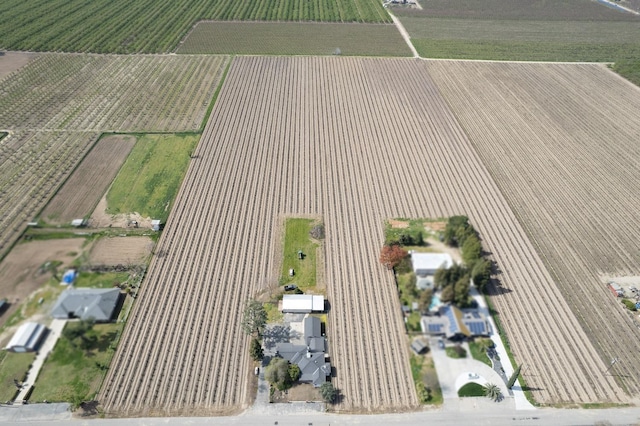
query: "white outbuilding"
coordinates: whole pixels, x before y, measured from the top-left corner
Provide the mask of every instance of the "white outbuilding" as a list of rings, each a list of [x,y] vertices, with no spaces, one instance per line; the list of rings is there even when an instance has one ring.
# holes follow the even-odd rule
[[[299,313],[324,312],[324,296],[320,295],[303,294],[301,295],[284,295],[282,302],[282,313]]]
[[[47,329],[44,325],[33,322],[28,322],[20,326],[9,342],[5,349],[12,352],[19,352],[19,353],[36,351],[39,345],[46,333]]]

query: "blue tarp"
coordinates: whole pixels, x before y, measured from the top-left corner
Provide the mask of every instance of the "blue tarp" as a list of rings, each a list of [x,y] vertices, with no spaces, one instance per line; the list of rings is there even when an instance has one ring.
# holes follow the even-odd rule
[[[72,284],[76,277],[76,271],[74,270],[69,270],[65,272],[62,279],[62,283],[67,284]]]

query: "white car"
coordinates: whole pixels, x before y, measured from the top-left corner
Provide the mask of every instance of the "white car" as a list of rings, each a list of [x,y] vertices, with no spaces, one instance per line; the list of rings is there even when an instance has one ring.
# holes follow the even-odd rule
[[[468,376],[469,380],[474,380],[479,379],[479,375],[475,373],[469,373]]]

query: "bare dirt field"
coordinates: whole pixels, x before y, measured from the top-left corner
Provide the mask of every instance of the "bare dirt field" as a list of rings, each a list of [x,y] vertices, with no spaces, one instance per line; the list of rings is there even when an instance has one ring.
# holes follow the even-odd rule
[[[620,360],[610,372],[633,396],[640,394],[640,336],[639,323],[610,293],[601,279],[603,275],[614,277],[640,274],[639,230],[640,190],[640,115],[640,90],[602,66],[590,65],[545,65],[433,62],[428,67],[481,157],[523,226],[589,339],[593,343],[605,365],[615,358]],[[504,281],[510,292],[494,298],[502,320],[511,331],[510,341],[516,357],[528,365],[523,376],[532,387],[545,387],[543,364],[528,360],[537,351],[531,331],[544,321],[545,313],[528,301],[534,297],[550,307],[559,296],[556,290],[537,284],[533,287],[520,280]],[[584,338],[572,332],[564,337],[582,348]],[[593,389],[602,373],[601,369],[582,387]],[[572,400],[566,395],[560,399],[544,398],[545,403]]]
[[[603,402],[627,400],[613,377],[601,375],[606,368],[557,287],[527,235],[428,74],[423,61],[393,59],[245,57],[235,59],[173,209],[99,398],[108,415],[133,416],[229,413],[248,406],[249,345],[239,326],[243,303],[259,291],[276,284],[277,220],[282,215],[322,215],[326,224],[325,271],[329,303],[328,328],[332,364],[337,368],[334,383],[344,397],[336,410],[352,412],[404,411],[418,406],[410,370],[400,306],[392,274],[377,262],[386,219],[397,217],[443,217],[455,214],[468,214],[500,269],[501,295],[495,295],[509,331],[528,338],[513,340],[518,362],[526,363],[533,393],[541,401]],[[529,327],[523,332],[512,319],[526,316]],[[512,292],[513,307],[499,301]]]
[[[0,56],[0,80],[11,73],[19,69],[25,65],[34,58],[38,55],[33,53],[15,52],[3,52]]]
[[[4,325],[6,321],[16,310],[19,304],[30,294],[35,291],[52,276],[50,272],[41,272],[40,267],[48,261],[59,261],[64,263],[58,268],[60,270],[69,265],[81,252],[85,239],[80,238],[55,240],[33,241],[16,245],[12,251],[0,263],[0,298],[6,298],[11,305],[9,309],[0,317],[0,326]]]
[[[136,137],[124,135],[112,135],[100,139],[47,206],[41,215],[43,219],[52,224],[68,224],[71,220],[88,216],[92,211],[109,186],[134,145],[136,141]]]
[[[126,237],[109,237],[99,239],[93,246],[89,255],[89,263],[93,265],[105,265],[109,266],[124,265],[136,265],[145,264],[153,249],[154,243],[149,237],[143,237],[130,236]]]

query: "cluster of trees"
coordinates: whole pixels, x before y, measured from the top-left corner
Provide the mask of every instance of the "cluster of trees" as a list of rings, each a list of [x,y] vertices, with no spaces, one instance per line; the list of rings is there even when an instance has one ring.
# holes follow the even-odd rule
[[[291,364],[286,360],[282,358],[274,357],[265,369],[265,379],[277,389],[283,391],[288,389],[299,379],[301,372],[298,366],[294,364]]]
[[[475,229],[469,222],[467,216],[451,216],[448,221],[443,236],[443,241],[448,245],[460,248],[466,272],[480,290],[484,290],[490,279],[491,269],[491,262],[487,259],[483,257],[482,247],[478,233]],[[457,293],[461,293],[463,289],[461,284],[458,292],[456,292],[454,287],[447,291],[447,296],[450,296],[450,300],[455,300]],[[448,284],[455,284],[456,282],[448,282]]]
[[[241,326],[244,332],[252,338],[249,349],[251,358],[256,361],[262,360],[264,355],[261,340],[262,333],[266,325],[267,317],[266,311],[261,303],[253,299],[248,301],[244,311],[243,318],[241,322]]]

